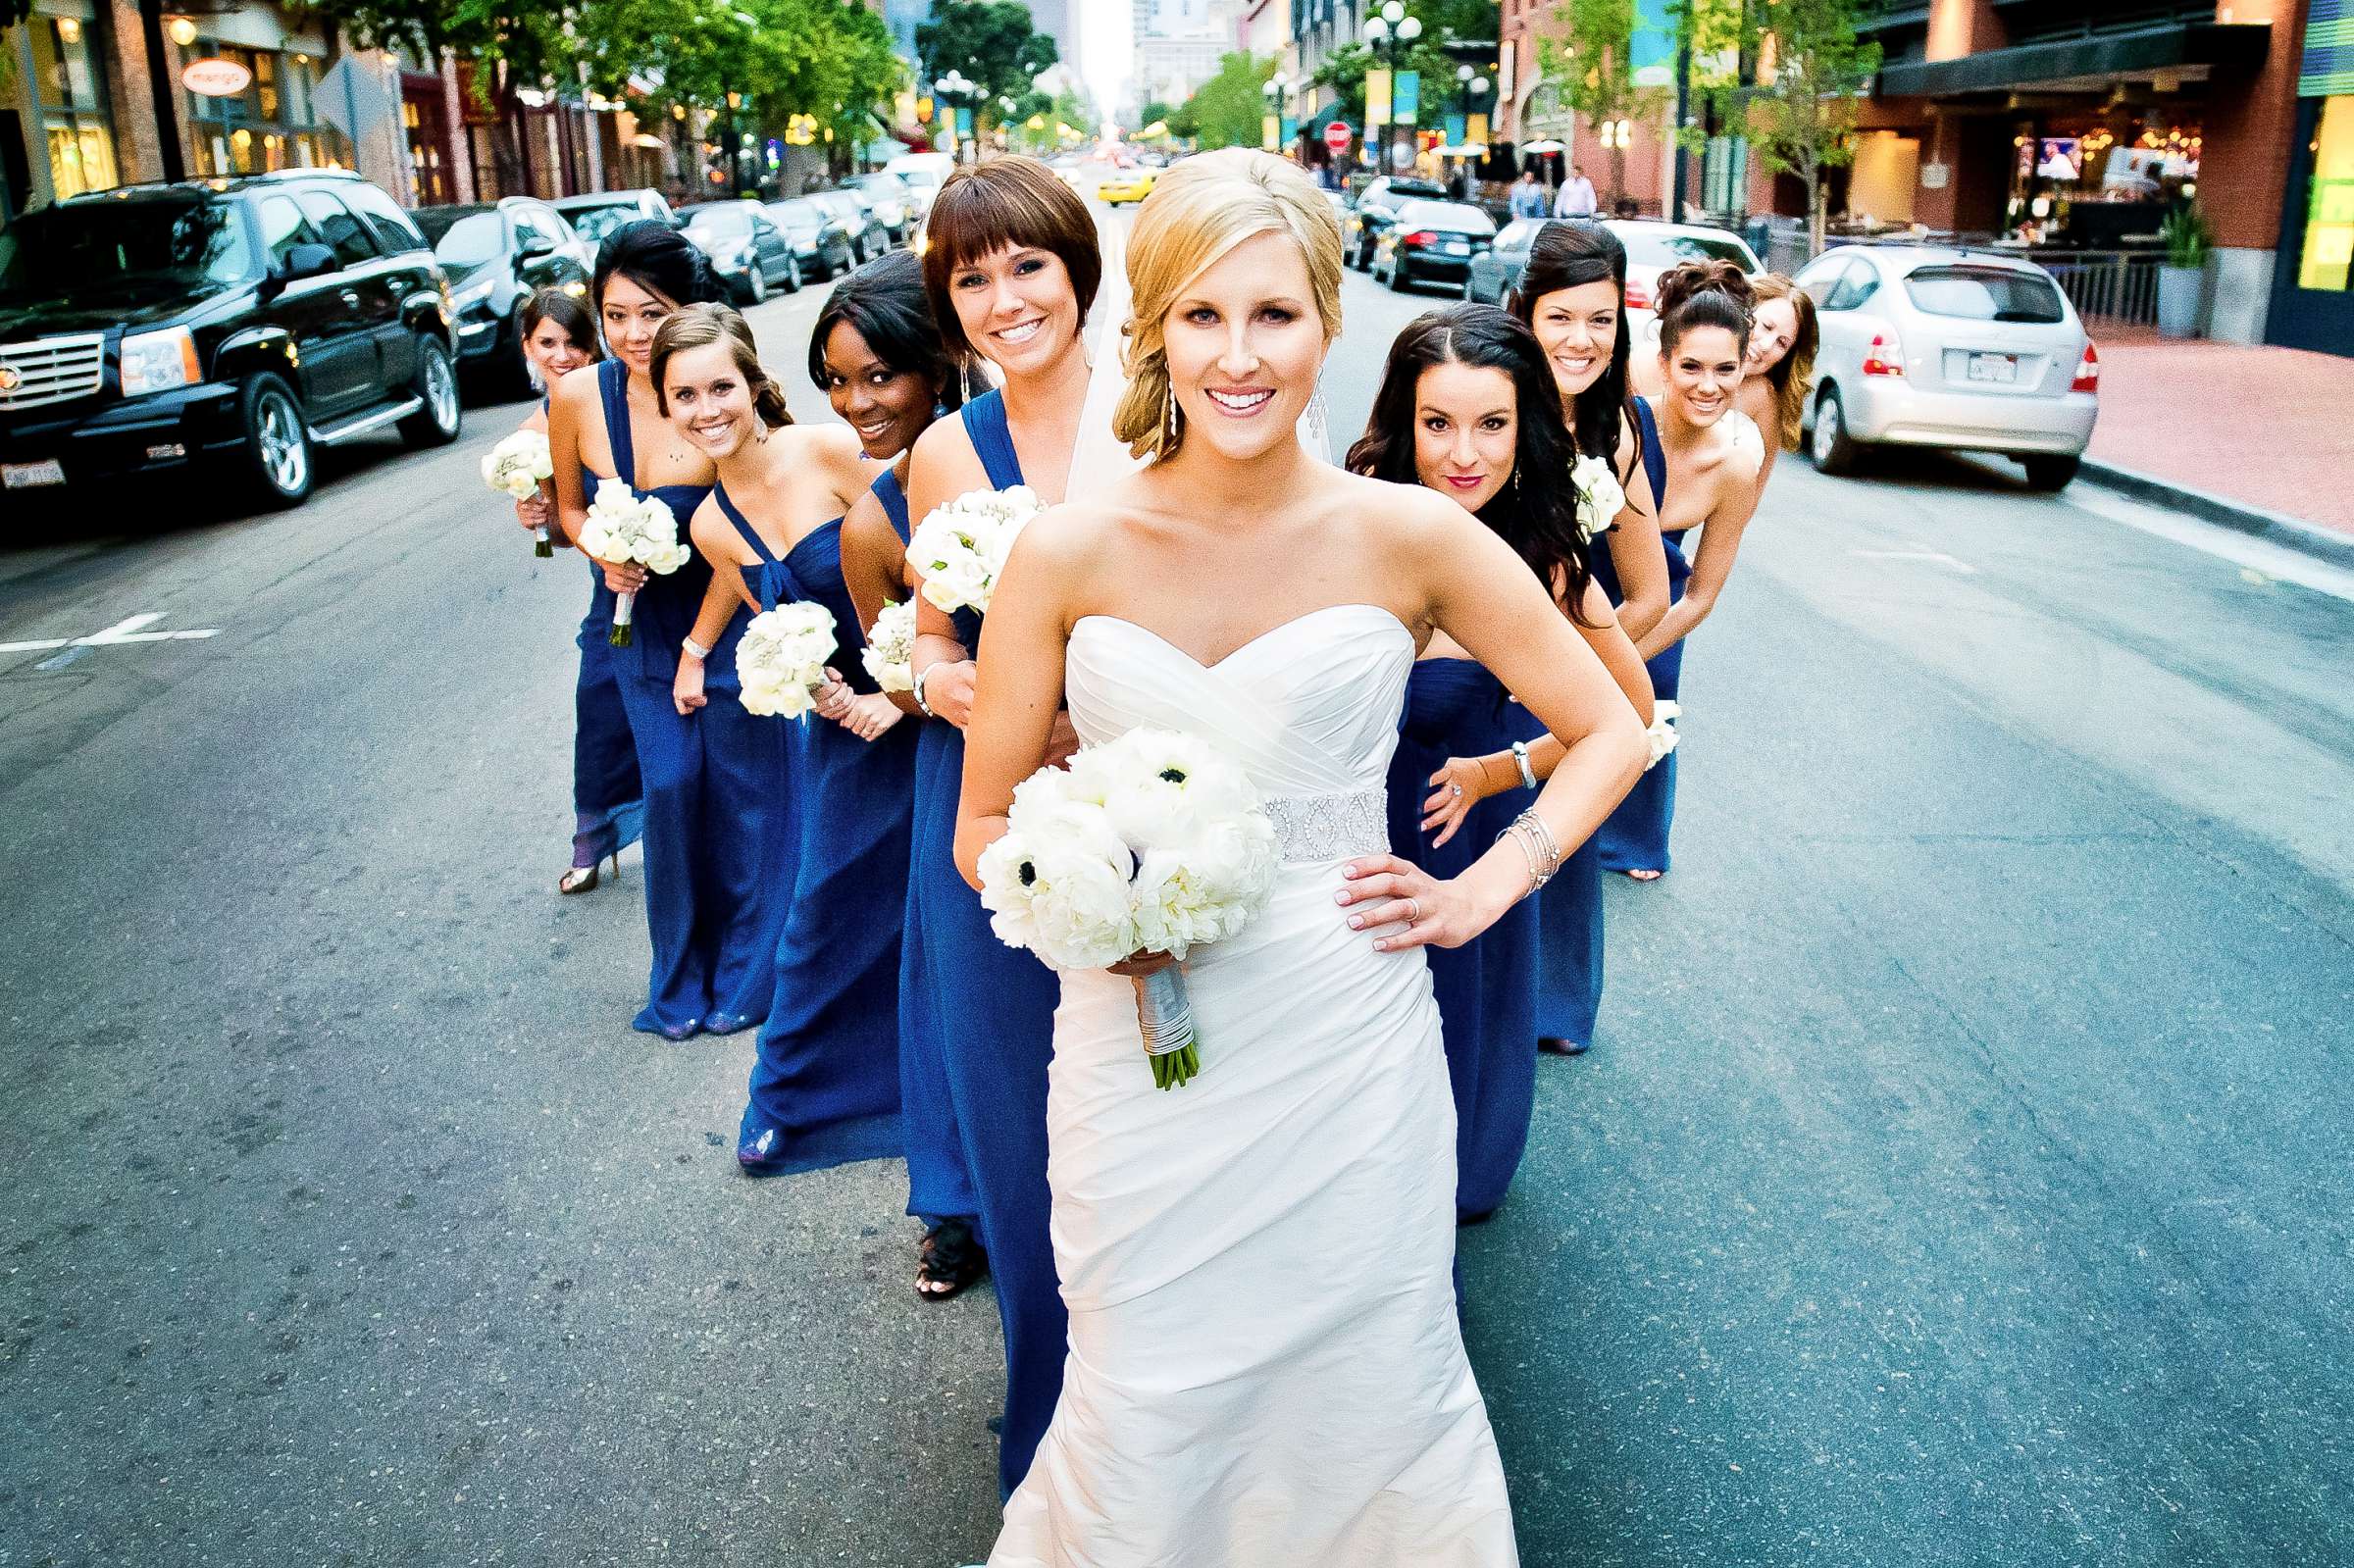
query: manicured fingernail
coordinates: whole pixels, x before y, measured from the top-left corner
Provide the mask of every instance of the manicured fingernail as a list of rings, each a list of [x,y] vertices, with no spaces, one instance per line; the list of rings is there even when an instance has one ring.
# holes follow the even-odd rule
[[[1351,902],[1351,893],[1347,890],[1342,890],[1335,893],[1336,903],[1345,906]]]
[[[1365,924],[1363,916],[1352,916],[1348,923],[1353,930],[1361,930]]]

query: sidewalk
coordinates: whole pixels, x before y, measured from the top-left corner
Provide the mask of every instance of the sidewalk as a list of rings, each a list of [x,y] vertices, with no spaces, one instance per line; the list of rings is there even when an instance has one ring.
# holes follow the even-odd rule
[[[2313,526],[2324,537],[2306,542],[2332,556],[2354,548],[2354,422],[2344,412],[2354,405],[2354,359],[2277,347],[2254,347],[2120,334],[2096,338],[2101,370],[2099,420],[2085,457],[2084,479],[2294,543],[2302,531],[2280,524],[2281,518]]]

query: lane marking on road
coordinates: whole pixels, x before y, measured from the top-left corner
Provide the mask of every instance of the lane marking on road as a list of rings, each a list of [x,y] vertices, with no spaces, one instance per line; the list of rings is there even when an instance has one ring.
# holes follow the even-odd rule
[[[1899,560],[1924,560],[1943,564],[1965,575],[1976,575],[1978,569],[1944,552],[1850,549],[1851,556],[1872,559]]]
[[[219,634],[219,629],[197,629],[158,632],[142,630],[165,618],[163,612],[149,612],[131,616],[95,633],[76,638],[52,638],[0,642],[0,654],[65,649],[74,651],[70,655],[42,662],[36,669],[59,668],[80,656],[78,650],[94,647],[163,641],[206,639]]]
[[[2065,498],[2069,506],[2188,547],[2240,567],[2243,576],[2252,571],[2269,580],[2288,582],[2348,602],[2354,602],[2354,573],[2328,562],[2216,523],[2172,512],[2106,492],[2093,485],[2072,484]]]

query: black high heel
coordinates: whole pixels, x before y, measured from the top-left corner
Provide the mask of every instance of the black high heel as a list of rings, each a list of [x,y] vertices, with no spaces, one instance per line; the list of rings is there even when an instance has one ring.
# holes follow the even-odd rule
[[[988,1258],[969,1224],[962,1220],[950,1218],[929,1231],[920,1244],[916,1290],[923,1300],[937,1302],[951,1299],[982,1278],[988,1271]]]
[[[557,890],[562,895],[576,895],[593,891],[600,884],[599,865],[592,862],[589,866],[570,868],[559,880]],[[617,882],[619,875],[617,850],[611,857],[613,879]]]

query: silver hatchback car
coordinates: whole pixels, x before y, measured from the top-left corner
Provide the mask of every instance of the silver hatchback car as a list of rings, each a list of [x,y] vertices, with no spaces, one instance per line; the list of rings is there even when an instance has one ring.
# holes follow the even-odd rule
[[[2021,461],[2033,487],[2056,491],[2074,478],[2097,417],[2098,356],[2075,310],[2047,272],[2025,260],[1983,251],[1909,246],[1847,246],[1828,250],[1795,279],[1817,304],[1820,344],[1809,416],[1811,456],[1824,473],[1851,472],[1863,446],[1886,443],[1999,453]]]

